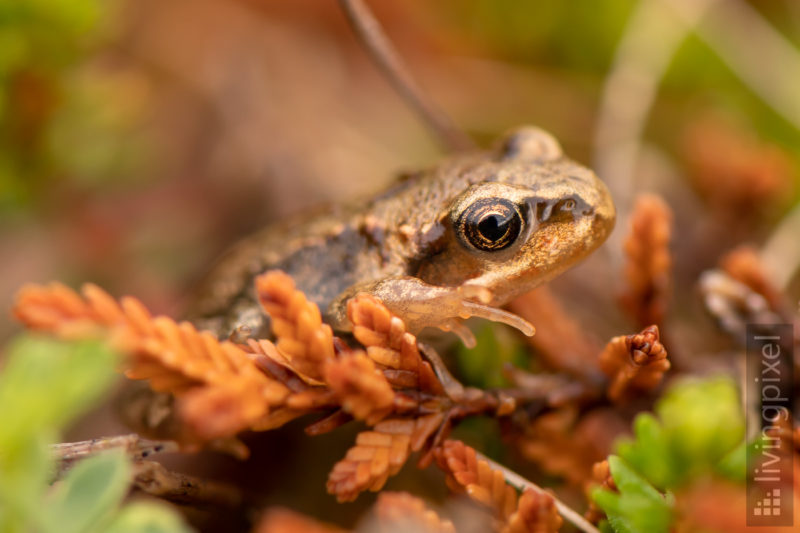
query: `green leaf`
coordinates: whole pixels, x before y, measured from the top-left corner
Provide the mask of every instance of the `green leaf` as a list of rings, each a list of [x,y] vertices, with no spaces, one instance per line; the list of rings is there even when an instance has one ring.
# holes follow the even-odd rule
[[[666,435],[662,426],[652,415],[646,413],[637,416],[634,422],[634,430],[635,440],[622,440],[617,445],[617,454],[658,488],[670,487],[674,485],[677,469],[674,463],[670,448],[670,442]]]
[[[667,533],[673,520],[673,511],[674,503],[671,497],[663,495],[658,491],[621,459],[615,455],[608,458],[612,476],[618,488],[619,493],[597,488],[592,493],[592,499],[607,515],[608,523],[615,533]]]
[[[114,378],[115,354],[103,343],[92,341],[69,343],[31,336],[25,336],[12,343],[5,368],[0,377],[0,438],[0,452],[12,443],[46,431],[60,430],[79,414],[83,412],[109,388]]]
[[[123,450],[112,450],[81,461],[71,469],[54,490],[43,510],[46,516],[47,530],[56,533],[80,533],[103,530],[102,526],[115,511],[128,491],[131,474],[130,466]]]
[[[41,521],[39,513],[42,495],[48,487],[51,471],[51,459],[48,447],[50,440],[46,436],[23,438],[0,447],[0,531],[19,531],[26,529],[25,525]]]
[[[742,442],[739,446],[735,448],[720,461],[716,466],[716,472],[730,480],[743,483],[747,480],[747,463],[748,457],[754,457],[761,454],[760,449],[767,444],[767,439],[764,435],[760,435],[755,440],[749,443]]]
[[[657,405],[656,411],[670,440],[670,445],[677,461],[690,471],[697,467],[708,468],[716,463],[742,442],[745,432],[745,422],[736,385],[728,377],[702,380],[687,380],[672,388]]]
[[[0,531],[41,530],[44,518],[40,510],[51,477],[52,465],[48,445],[56,440],[61,429],[76,416],[83,411],[107,389],[113,378],[114,354],[103,345],[95,342],[66,343],[35,337],[23,337],[12,344],[0,376],[0,492]]]
[[[152,502],[136,502],[128,505],[123,509],[104,533],[188,533],[192,531],[173,510],[165,505]]]
[[[634,439],[621,440],[616,447],[617,453],[637,471],[656,487],[661,490],[673,489],[713,469],[736,448],[742,444],[744,437],[744,420],[736,387],[727,377],[701,380],[686,380],[672,387],[656,405],[657,418],[649,414],[640,414],[634,421]]]

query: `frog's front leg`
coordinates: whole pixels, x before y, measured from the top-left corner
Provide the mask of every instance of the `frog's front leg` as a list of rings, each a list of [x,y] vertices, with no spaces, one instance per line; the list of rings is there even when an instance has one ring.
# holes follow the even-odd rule
[[[355,285],[344,292],[331,303],[327,312],[328,319],[335,329],[351,330],[346,314],[346,301],[360,292],[369,293],[380,300],[394,314],[404,321],[409,331],[416,333],[426,327],[435,327],[456,333],[468,347],[474,346],[475,340],[469,331],[460,321],[472,317],[479,317],[507,324],[518,329],[528,336],[535,334],[533,326],[520,317],[509,312],[487,305],[492,298],[491,290],[473,285],[464,285],[457,287],[441,287],[428,284],[418,278],[403,276]]]

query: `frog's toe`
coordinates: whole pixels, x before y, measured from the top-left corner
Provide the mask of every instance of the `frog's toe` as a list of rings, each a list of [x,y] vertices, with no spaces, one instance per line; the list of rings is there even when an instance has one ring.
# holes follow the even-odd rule
[[[471,330],[465,325],[457,319],[450,319],[439,325],[439,329],[452,332],[457,335],[466,348],[473,348],[477,345],[477,341]]]
[[[491,321],[504,323],[517,329],[527,336],[533,336],[535,333],[535,327],[521,317],[513,313],[497,308],[467,300],[463,300],[461,306],[461,318],[478,317],[486,319]]]

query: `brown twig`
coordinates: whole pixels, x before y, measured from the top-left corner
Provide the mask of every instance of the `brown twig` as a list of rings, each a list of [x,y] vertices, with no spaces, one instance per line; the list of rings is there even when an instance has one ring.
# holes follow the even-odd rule
[[[119,436],[103,437],[77,442],[58,443],[50,446],[50,450],[59,465],[59,472],[63,472],[75,462],[104,451],[112,449],[123,448],[127,456],[134,461],[139,461],[158,453],[167,453],[180,451],[178,443],[173,441],[158,441],[143,438],[136,434],[128,434]]]
[[[242,504],[243,496],[240,490],[236,486],[209,481],[168,470],[162,464],[152,461],[140,461],[133,464],[134,474],[133,483],[136,488],[148,494],[176,503],[197,505],[202,504],[235,508]]]
[[[454,125],[447,115],[440,110],[425,94],[418,85],[383,30],[380,24],[362,0],[340,0],[340,4],[357,36],[376,64],[388,79],[396,91],[416,110],[419,115],[436,134],[444,146],[451,152],[473,148],[474,144],[468,136]]]

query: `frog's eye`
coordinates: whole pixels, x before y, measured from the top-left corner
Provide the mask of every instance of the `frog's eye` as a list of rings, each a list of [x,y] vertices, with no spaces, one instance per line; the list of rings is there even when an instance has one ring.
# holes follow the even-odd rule
[[[515,242],[522,232],[525,221],[523,214],[518,205],[506,199],[498,198],[484,198],[471,203],[461,214],[456,221],[456,231],[462,239],[471,246],[482,251],[499,251],[507,248]]]

